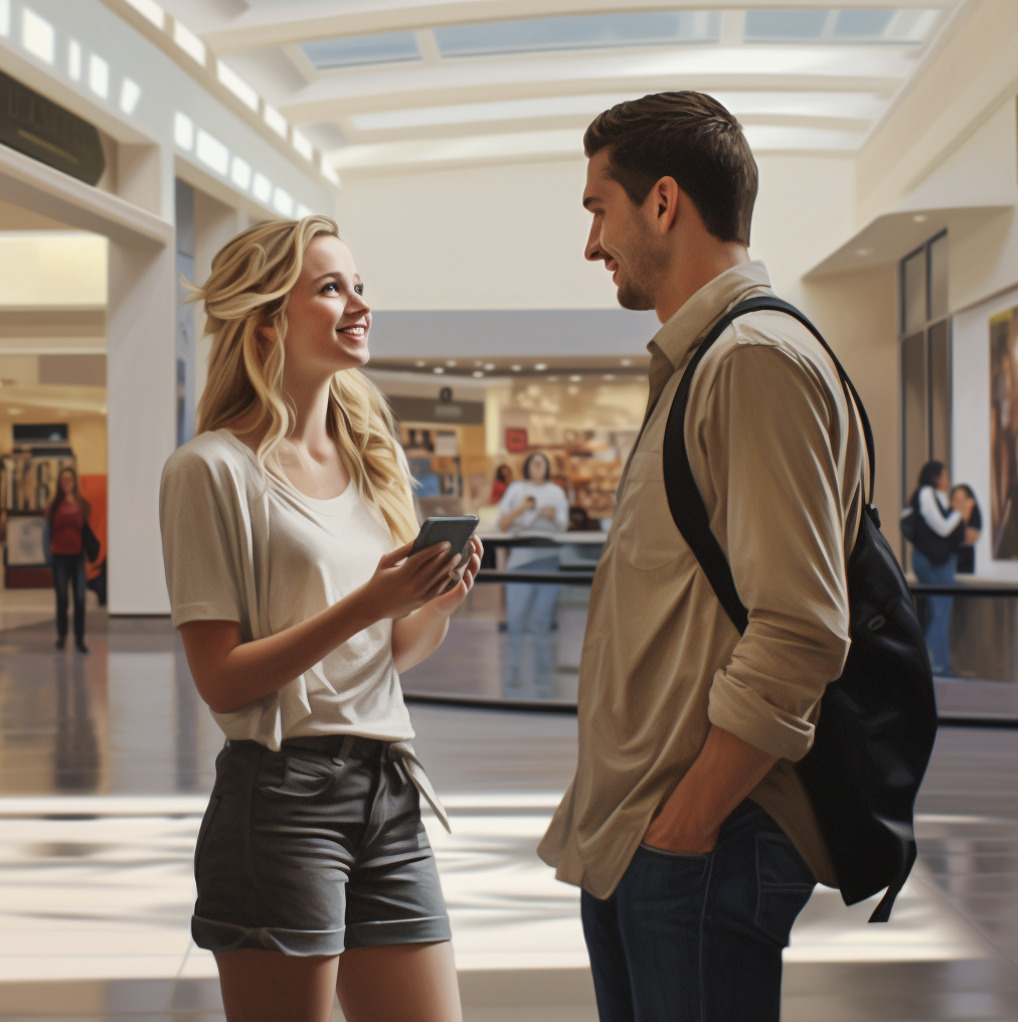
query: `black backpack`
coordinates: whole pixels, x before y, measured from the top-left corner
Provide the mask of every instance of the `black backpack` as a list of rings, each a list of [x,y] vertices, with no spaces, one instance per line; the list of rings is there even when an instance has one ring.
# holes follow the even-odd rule
[[[834,866],[843,899],[849,906],[887,888],[869,922],[885,922],[917,856],[913,824],[914,802],[934,745],[937,722],[931,667],[923,633],[902,571],[879,527],[877,508],[864,502],[857,539],[847,563],[851,646],[841,677],[829,685],[823,697],[812,750],[795,766],[808,793]],[[822,336],[801,312],[777,298],[764,297],[746,300],[727,313],[707,335],[683,374],[667,421],[663,450],[665,484],[671,514],[733,623],[742,634],[748,623],[747,611],[739,599],[727,559],[709,527],[708,516],[692,474],[684,441],[684,422],[692,376],[707,350],[736,317],[760,310],[780,310],[796,318],[812,332],[830,356],[863,424],[870,464],[869,499],[874,485],[874,445],[870,425],[856,390]]]

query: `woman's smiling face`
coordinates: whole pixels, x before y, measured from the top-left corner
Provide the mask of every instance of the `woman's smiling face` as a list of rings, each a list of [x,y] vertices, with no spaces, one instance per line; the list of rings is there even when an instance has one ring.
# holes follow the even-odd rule
[[[370,306],[363,300],[363,286],[349,249],[338,237],[320,234],[312,240],[306,249],[301,274],[288,299],[286,308],[285,373],[292,378],[330,376],[338,371],[364,365],[369,360],[368,337],[371,320]]]

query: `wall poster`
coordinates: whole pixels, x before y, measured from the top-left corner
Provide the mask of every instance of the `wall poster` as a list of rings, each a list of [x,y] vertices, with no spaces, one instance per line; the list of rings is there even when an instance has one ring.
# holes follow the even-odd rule
[[[990,367],[990,450],[992,556],[998,560],[1018,560],[1018,436],[1018,306],[990,316],[989,323]]]

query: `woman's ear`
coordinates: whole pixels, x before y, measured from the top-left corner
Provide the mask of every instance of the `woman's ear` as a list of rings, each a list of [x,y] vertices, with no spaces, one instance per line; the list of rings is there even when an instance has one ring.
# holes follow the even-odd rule
[[[259,326],[257,329],[258,336],[271,343],[275,343],[277,336],[276,330],[272,325],[267,323]]]

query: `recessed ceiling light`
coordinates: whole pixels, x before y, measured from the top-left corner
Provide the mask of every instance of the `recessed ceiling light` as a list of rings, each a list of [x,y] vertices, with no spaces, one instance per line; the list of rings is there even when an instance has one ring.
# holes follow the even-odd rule
[[[442,367],[434,367],[433,369],[433,373],[438,374],[443,374],[446,370]]]
[[[416,360],[415,362],[415,366],[420,367],[424,367],[427,365],[426,364],[425,360]]]
[[[571,382],[575,383],[579,383],[583,378],[579,375],[573,375],[569,377]]]
[[[522,370],[522,366],[519,364],[515,364],[511,366],[511,370],[515,372],[518,372]]]
[[[493,371],[497,366],[493,363],[484,363],[483,368],[487,371]]]
[[[453,359],[446,360],[446,365],[449,367],[455,367],[457,364],[457,360]]]
[[[484,378],[484,372],[480,370],[476,370],[471,374],[475,378]]]
[[[615,375],[610,373],[602,375],[605,381],[611,381],[615,380]]]
[[[10,415],[22,415],[25,411],[21,408],[13,407],[9,407],[7,410]]]
[[[538,363],[533,367],[537,371],[542,371],[546,369],[547,365],[543,363]]]
[[[918,223],[922,223],[927,221],[928,217],[924,214],[917,214],[912,217],[914,222]]]
[[[632,360],[628,358],[623,358],[620,363],[623,367],[627,367],[632,365]]]

